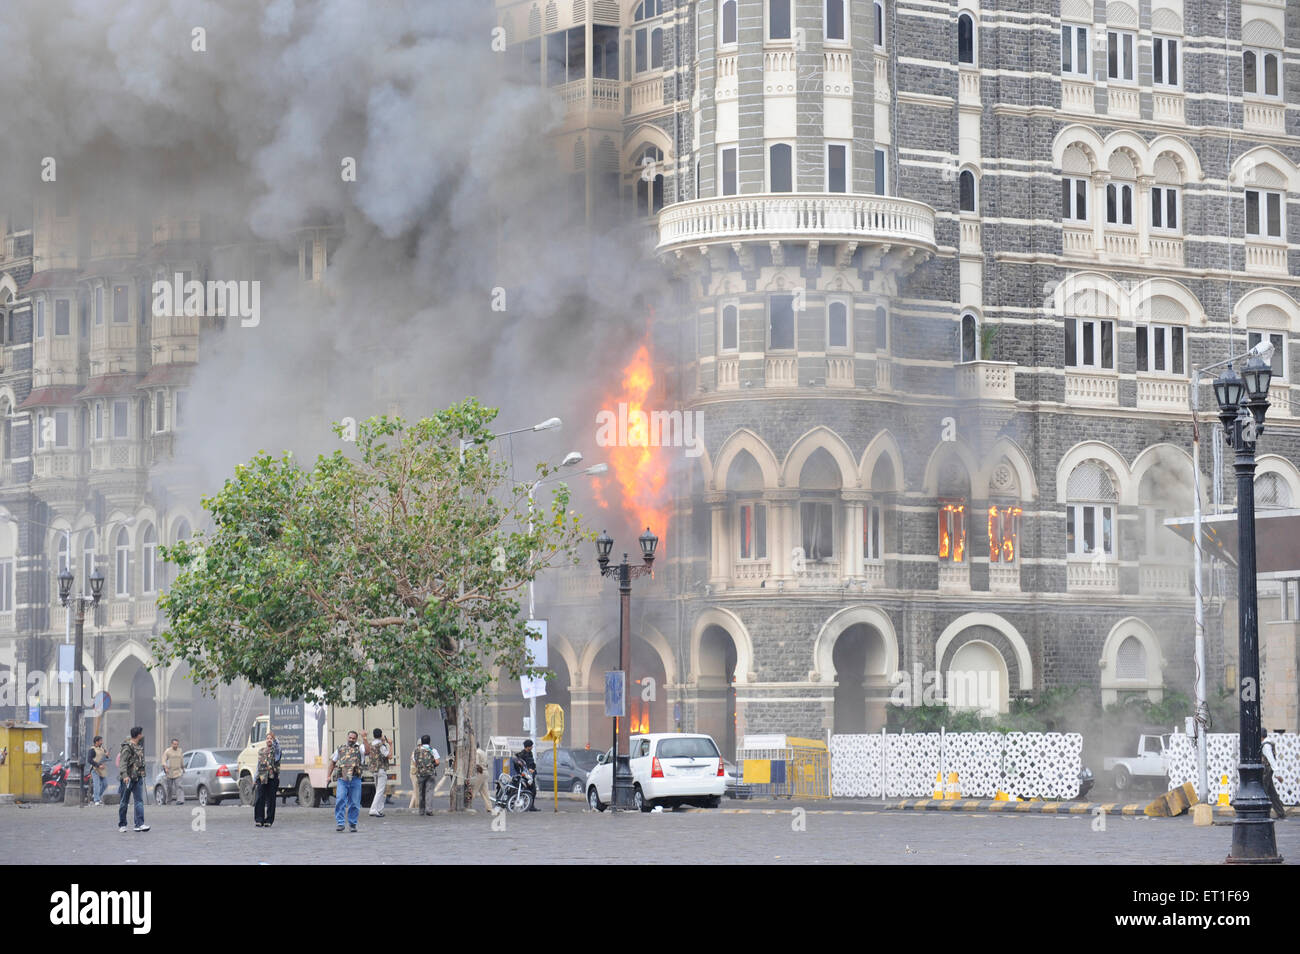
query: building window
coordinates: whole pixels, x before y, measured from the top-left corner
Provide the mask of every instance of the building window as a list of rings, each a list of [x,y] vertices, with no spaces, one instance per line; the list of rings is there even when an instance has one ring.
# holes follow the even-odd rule
[[[829,40],[842,41],[846,40],[845,23],[845,0],[825,0],[825,39]]]
[[[1138,326],[1136,330],[1136,370],[1142,372],[1155,372],[1185,375],[1185,331],[1182,326],[1154,325]]]
[[[1247,48],[1243,50],[1243,89],[1246,94],[1259,97],[1279,97],[1281,86],[1280,80],[1281,60],[1280,51],[1270,49]]]
[[[1283,196],[1281,192],[1252,189],[1246,189],[1245,194],[1246,232],[1247,236],[1281,238],[1283,234]]]
[[[886,150],[878,148],[874,150],[874,161],[875,195],[888,195],[887,156]]]
[[[44,421],[44,415],[39,411],[34,414],[35,430],[35,438],[34,442],[37,449],[43,449],[45,446]]]
[[[1105,221],[1109,224],[1133,226],[1133,185],[1129,183],[1108,183],[1106,189],[1107,204]]]
[[[1015,505],[999,506],[995,504],[988,508],[988,525],[989,559],[991,563],[1013,563],[1016,559],[1018,548],[1018,531],[1022,508]]]
[[[44,300],[38,298],[36,302],[35,338],[40,339],[44,338],[45,320],[45,304]]]
[[[662,210],[664,202],[664,176],[661,170],[663,159],[663,151],[652,144],[645,146],[634,162],[636,173],[636,214],[640,217],[655,216]]]
[[[1067,483],[1067,500],[1071,501],[1067,507],[1067,553],[1076,556],[1092,555],[1100,552],[1109,555],[1115,554],[1114,525],[1114,509],[1115,491],[1110,478],[1098,463],[1090,461],[1079,465],[1071,474]]]
[[[719,150],[719,164],[721,171],[721,194],[725,196],[736,195],[738,191],[737,184],[737,147],[726,147]]]
[[[879,561],[883,559],[883,510],[879,504],[868,504],[864,509],[863,558],[868,561]]]
[[[114,285],[113,290],[113,300],[112,304],[113,310],[112,319],[114,323],[125,323],[129,321],[129,288],[125,285]]]
[[[962,170],[959,176],[959,211],[974,213],[976,209],[976,187],[975,176],[971,170]]]
[[[1088,55],[1089,40],[1088,40],[1089,28],[1084,25],[1063,23],[1061,28],[1062,44],[1062,73],[1086,78],[1090,75]]]
[[[95,307],[94,322],[97,326],[103,324],[104,314],[104,288],[98,285],[95,290]]]
[[[978,320],[974,314],[969,312],[962,315],[961,325],[960,362],[966,362],[979,360],[978,335]]]
[[[1265,334],[1267,335],[1269,343],[1274,349],[1270,362],[1272,373],[1272,382],[1287,383],[1286,337],[1283,333],[1275,332],[1248,332],[1248,348],[1253,348],[1259,344]]]
[[[975,28],[973,16],[964,12],[959,15],[957,23],[958,41],[958,63],[963,64],[975,64]]]
[[[775,193],[788,193],[794,191],[792,161],[792,147],[786,143],[777,143],[769,146],[769,191]]]
[[[11,612],[14,607],[13,593],[14,575],[14,561],[11,557],[0,561],[0,612],[7,613]]]
[[[70,302],[65,299],[57,299],[55,302],[55,325],[54,332],[55,336],[66,336],[70,335]]]
[[[96,540],[94,531],[88,531],[83,541],[82,566],[81,578],[83,595],[91,595],[90,578],[95,569],[95,552]]]
[[[842,301],[833,301],[828,304],[828,319],[827,340],[829,349],[847,350],[849,346],[848,304]]]
[[[829,502],[805,502],[800,503],[801,539],[805,559],[812,562],[828,560],[834,558],[833,507]]]
[[[103,433],[104,415],[103,406],[102,402],[97,402],[93,409],[94,423],[94,436],[96,440],[102,440],[104,435]]]
[[[873,0],[874,44],[877,49],[883,49],[885,45],[884,12],[884,6],[882,0]]]
[[[154,430],[156,434],[165,430],[165,391],[158,391],[155,396],[154,407]]]
[[[185,411],[187,406],[188,390],[177,390],[174,394],[173,421],[173,430],[181,430],[185,425]]]
[[[938,530],[937,551],[940,562],[961,563],[965,561],[966,532],[965,523],[965,511],[966,501],[962,499],[940,500],[938,512]]]
[[[1155,36],[1153,40],[1153,84],[1161,86],[1178,87],[1180,83],[1179,70],[1180,55],[1179,48],[1179,40],[1171,37]]]
[[[734,352],[738,350],[738,306],[732,302],[722,306],[720,325],[721,340],[720,349],[724,352]]]
[[[610,25],[592,24],[592,78],[619,80],[619,56],[618,27]]]
[[[70,559],[69,539],[65,534],[59,533],[56,548],[56,554],[57,572],[60,573],[71,568]]]
[[[1066,176],[1061,179],[1062,219],[1066,221],[1084,222],[1088,221],[1088,193],[1089,179],[1082,177],[1072,177]]]
[[[826,155],[826,192],[831,193],[847,193],[847,169],[848,147],[844,144],[828,144]]]
[[[795,340],[794,295],[772,295],[769,300],[769,350],[793,350]]]
[[[739,508],[740,552],[740,560],[767,560],[766,533],[766,505],[762,503],[750,502],[741,504]]]
[[[125,528],[120,528],[117,535],[115,549],[115,592],[117,596],[130,596],[130,545],[129,536]]]
[[[67,411],[56,411],[54,415],[55,425],[55,446],[61,448],[65,448],[70,446],[70,413]]]
[[[1107,74],[1109,80],[1130,83],[1135,81],[1136,34],[1125,31],[1107,31]]]
[[[1254,481],[1255,505],[1259,508],[1272,508],[1287,509],[1292,507],[1292,494],[1290,488],[1279,474],[1270,472],[1259,475]]]
[[[141,559],[142,581],[142,592],[147,594],[155,592],[156,586],[157,536],[153,525],[147,525],[143,533]]]
[[[660,26],[651,24],[637,27],[634,34],[634,46],[635,72],[640,73],[660,69],[663,65],[663,32]],[[634,22],[639,24],[662,15],[662,0],[641,0],[634,12]]]
[[[780,39],[791,39],[791,0],[768,0],[768,38],[773,40]]]
[[[1178,231],[1178,225],[1179,189],[1169,186],[1154,186],[1151,190],[1151,228],[1169,231]]]
[[[721,40],[721,46],[734,46],[737,42],[737,0],[726,0],[722,5]]]
[[[877,306],[875,310],[875,348],[877,352],[887,352],[889,348],[889,334],[888,311],[882,306]]]
[[[1067,317],[1065,321],[1066,347],[1066,366],[1104,370],[1114,370],[1114,321],[1091,318]]]
[[[114,400],[112,404],[112,437],[117,438],[124,438],[129,436],[129,402],[125,400]]]

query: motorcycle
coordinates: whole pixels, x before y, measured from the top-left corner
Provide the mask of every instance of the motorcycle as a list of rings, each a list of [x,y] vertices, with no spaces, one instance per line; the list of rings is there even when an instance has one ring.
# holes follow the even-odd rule
[[[512,764],[513,773],[502,772],[497,780],[494,805],[512,813],[525,812],[532,806],[533,795],[530,789],[531,773],[517,764]]]
[[[62,802],[65,797],[67,788],[70,778],[70,771],[67,761],[61,754],[59,758],[44,771],[42,777],[42,801],[47,803]],[[82,794],[83,803],[89,799],[92,785],[91,773],[83,771]]]

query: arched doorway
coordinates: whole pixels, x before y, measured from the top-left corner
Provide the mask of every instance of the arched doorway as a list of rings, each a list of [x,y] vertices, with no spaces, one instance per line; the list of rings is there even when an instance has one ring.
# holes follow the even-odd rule
[[[885,641],[879,630],[867,623],[855,623],[839,634],[831,651],[836,683],[834,692],[833,733],[850,734],[876,731],[884,725],[886,715],[880,698],[882,686],[887,682],[885,673],[886,653]]]
[[[946,703],[956,709],[977,710],[982,716],[995,716],[999,713],[1008,711],[1008,669],[1001,653],[988,643],[976,639],[964,644],[954,653],[945,678]]]
[[[523,730],[524,720],[529,713],[529,701],[523,697],[520,681],[503,677],[499,684],[496,702],[496,734],[511,736],[527,735],[535,739],[546,733],[545,713],[547,704],[558,704],[562,706],[566,715],[565,746],[570,745],[572,712],[570,689],[570,673],[562,655],[552,648],[548,655],[547,667],[554,675],[546,681],[546,694],[537,698],[536,705],[537,726],[528,734]]]
[[[631,641],[631,662],[627,692],[631,733],[669,731],[665,669],[658,652],[649,642],[634,635]],[[610,735],[611,720],[605,717],[598,697],[603,694],[604,673],[618,669],[619,644],[617,638],[606,643],[598,652],[592,664],[587,684],[598,693],[597,704],[590,709],[589,722],[589,738],[593,740],[607,740]]]
[[[699,670],[697,674],[698,694],[696,723],[697,731],[711,735],[718,744],[726,758],[734,759],[737,738],[735,676],[737,661],[737,651],[731,635],[719,625],[709,625],[701,636],[698,661]]]

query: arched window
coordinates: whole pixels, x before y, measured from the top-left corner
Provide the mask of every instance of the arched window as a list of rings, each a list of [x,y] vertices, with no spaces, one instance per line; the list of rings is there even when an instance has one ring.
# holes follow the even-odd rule
[[[142,536],[141,564],[142,578],[142,592],[148,594],[156,591],[157,534],[152,524],[145,526]]]
[[[875,348],[877,352],[889,352],[889,335],[888,312],[883,306],[877,306],[875,310]]]
[[[959,211],[972,213],[976,211],[976,185],[974,173],[970,170],[962,170],[959,175]]]
[[[978,322],[974,313],[964,313],[961,320],[961,362],[975,361],[979,359],[978,334]]]
[[[1116,678],[1121,679],[1133,679],[1138,680],[1146,678],[1146,654],[1141,642],[1136,636],[1129,636],[1121,644],[1117,651],[1116,662]]]
[[[770,191],[774,193],[786,193],[794,191],[793,181],[792,146],[786,143],[774,143],[769,148],[769,167]]]
[[[721,13],[721,27],[720,46],[731,46],[737,44],[737,0],[724,0]]]
[[[958,18],[958,62],[962,64],[975,64],[975,27],[973,17],[968,13],[962,12]]]
[[[129,534],[124,526],[117,531],[115,547],[115,592],[117,596],[130,596],[130,578],[131,556]]]
[[[845,349],[849,348],[848,333],[848,306],[846,302],[840,301],[833,301],[828,304],[828,316],[827,343],[828,349]]]
[[[663,68],[663,29],[657,24],[647,24],[634,29],[634,57],[635,71],[639,73]],[[640,25],[662,15],[662,0],[642,0],[634,10],[634,22]]]
[[[884,14],[884,9],[883,0],[874,0],[873,5],[874,39],[874,47],[883,49],[885,45]]]
[[[1131,158],[1122,152],[1117,152],[1111,157],[1109,170],[1113,179],[1106,185],[1106,220],[1108,224],[1130,227],[1135,224],[1134,213],[1134,198],[1136,186],[1137,170]]]
[[[96,538],[94,530],[87,530],[83,540],[81,578],[83,595],[91,595],[90,578],[95,570]]]
[[[724,352],[733,352],[738,350],[738,306],[734,303],[727,303],[722,308],[720,327],[720,350]]]
[[[1067,481],[1067,552],[1078,556],[1102,553],[1112,557],[1115,552],[1114,528],[1116,495],[1112,481],[1100,464],[1094,461],[1086,461],[1075,468]]]
[[[1254,484],[1255,502],[1256,507],[1262,509],[1284,509],[1292,507],[1292,494],[1289,486],[1278,473],[1263,473],[1256,477]]]
[[[70,561],[69,538],[61,532],[56,534],[56,574],[60,573],[71,568]]]
[[[767,22],[769,39],[791,39],[791,0],[768,0],[768,13]]]
[[[655,215],[663,208],[664,200],[663,151],[650,143],[638,154],[634,164],[636,177],[636,214],[643,217]]]
[[[842,41],[846,39],[845,24],[845,0],[825,0],[824,37],[828,40]]]

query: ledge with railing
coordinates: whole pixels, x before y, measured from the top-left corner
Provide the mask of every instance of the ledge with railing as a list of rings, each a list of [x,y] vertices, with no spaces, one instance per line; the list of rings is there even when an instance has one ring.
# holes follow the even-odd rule
[[[1000,362],[980,360],[957,365],[957,397],[964,399],[991,401],[1015,401],[1016,366],[1015,362]]]
[[[1110,560],[1087,556],[1080,558],[1070,558],[1067,563],[1067,591],[1083,590],[1091,590],[1112,592],[1118,590],[1118,565]]]
[[[1113,373],[1090,373],[1067,369],[1065,376],[1065,402],[1073,405],[1113,406],[1118,403],[1118,376]]]

